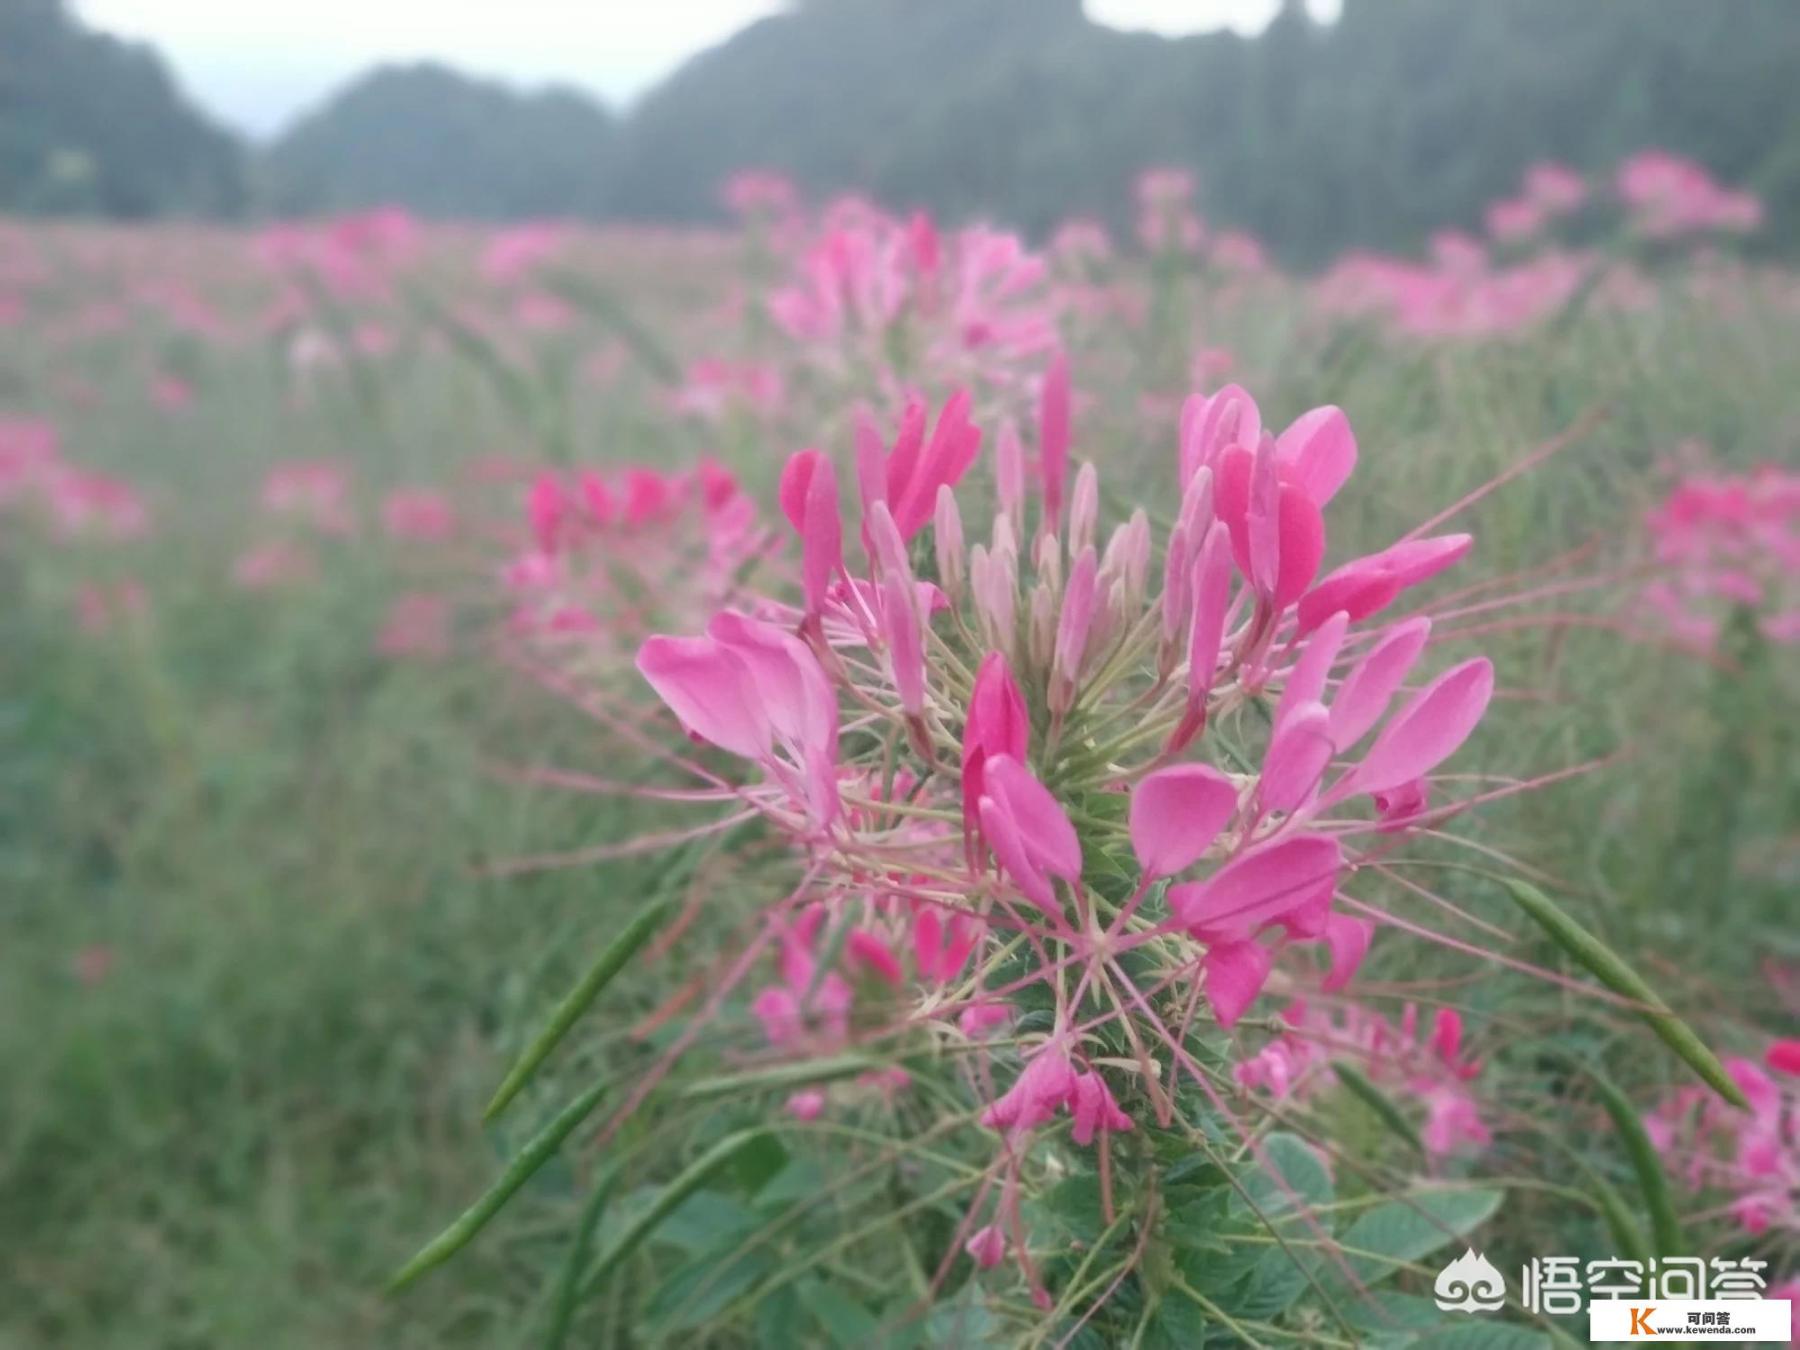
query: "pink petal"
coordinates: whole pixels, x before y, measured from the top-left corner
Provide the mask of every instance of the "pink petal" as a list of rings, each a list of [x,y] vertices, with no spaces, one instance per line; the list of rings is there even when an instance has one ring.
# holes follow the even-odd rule
[[[1379,553],[1353,561],[1335,570],[1299,600],[1299,626],[1302,633],[1313,630],[1336,610],[1347,610],[1353,623],[1386,607],[1402,590],[1433,577],[1465,557],[1473,543],[1470,535],[1461,534],[1406,541]]]
[[[1342,854],[1336,839],[1321,835],[1293,835],[1262,844],[1239,855],[1207,881],[1171,887],[1167,898],[1174,918],[1203,940],[1211,942],[1239,942],[1311,901],[1321,892],[1335,889]]]
[[[1132,792],[1129,815],[1130,838],[1138,861],[1147,874],[1159,877],[1175,874],[1197,861],[1238,811],[1238,789],[1224,774],[1205,764],[1182,764],[1159,770],[1145,777]]]
[[[867,969],[889,985],[899,986],[903,974],[900,964],[884,940],[878,935],[867,930],[858,928],[851,931],[845,942],[846,955],[853,964]]]
[[[1121,1110],[1101,1076],[1094,1071],[1075,1076],[1071,1114],[1073,1118],[1072,1141],[1084,1147],[1092,1143],[1096,1131],[1130,1131],[1133,1126],[1132,1119]]]
[[[1340,612],[1320,626],[1308,640],[1305,649],[1289,674],[1274,715],[1274,724],[1278,728],[1302,705],[1322,701],[1329,673],[1341,649],[1348,623],[1348,616]]]
[[[810,648],[788,631],[728,610],[716,614],[708,626],[708,635],[736,657],[750,678],[749,690],[770,728],[792,746],[829,749],[834,760],[838,726],[837,702],[830,685]]]
[[[1192,577],[1193,606],[1189,648],[1188,699],[1190,709],[1202,705],[1215,680],[1230,597],[1231,562],[1228,531],[1223,523],[1215,523],[1201,546]]]
[[[885,501],[896,510],[910,488],[918,466],[920,452],[924,442],[927,412],[923,403],[915,397],[909,397],[893,447],[887,459]]]
[[[1271,596],[1278,593],[1282,561],[1281,485],[1278,478],[1273,442],[1265,439],[1255,453],[1252,461],[1244,528],[1248,565],[1245,569],[1259,595]],[[1319,533],[1322,552],[1322,524]],[[1296,591],[1304,589],[1304,581]]]
[[[1779,1040],[1772,1043],[1765,1052],[1765,1061],[1769,1068],[1782,1074],[1800,1076],[1800,1040]]]
[[[909,579],[889,574],[882,583],[881,622],[892,676],[902,709],[908,716],[917,717],[923,713],[925,670],[923,640],[916,602],[916,591]]]
[[[981,796],[977,806],[981,830],[1000,867],[1029,900],[1047,913],[1054,916],[1060,913],[1050,881],[1030,855],[1009,812],[991,796]]]
[[[687,730],[721,748],[746,758],[761,759],[769,753],[771,730],[752,681],[743,663],[712,638],[655,636],[647,639],[638,652],[637,668]]]
[[[1331,706],[1331,733],[1340,750],[1348,751],[1368,732],[1383,715],[1393,695],[1412,668],[1430,635],[1431,620],[1421,616],[1393,626],[1369,649],[1345,679]]]
[[[1280,485],[1278,495],[1279,564],[1273,588],[1272,604],[1277,612],[1283,612],[1298,600],[1314,580],[1324,556],[1326,543],[1325,526],[1319,505],[1302,488],[1286,483]]]
[[[1214,945],[1202,960],[1204,988],[1219,1026],[1228,1029],[1232,1027],[1259,995],[1272,970],[1273,956],[1269,949],[1252,940]]]
[[[1321,986],[1325,992],[1335,992],[1344,988],[1354,976],[1367,954],[1374,931],[1372,922],[1347,915],[1333,914],[1325,922],[1325,939],[1330,955],[1330,968]]]
[[[1005,1259],[1006,1241],[1003,1231],[998,1225],[990,1224],[977,1230],[965,1243],[964,1250],[973,1260],[979,1269],[987,1270],[997,1266]]]
[[[1455,752],[1469,736],[1485,712],[1493,692],[1494,676],[1491,661],[1476,657],[1444,673],[1414,697],[1388,722],[1364,760],[1348,775],[1344,786],[1333,790],[1333,798],[1340,798],[1348,792],[1378,792],[1393,789],[1425,775]]]
[[[778,485],[778,500],[783,514],[797,534],[804,534],[805,504],[810,481],[820,462],[825,460],[823,453],[816,449],[804,449],[791,455],[783,468]]]
[[[1289,480],[1298,484],[1319,507],[1327,505],[1353,471],[1357,461],[1357,446],[1347,418],[1340,408],[1328,404],[1303,414],[1278,438],[1277,447],[1282,463],[1289,468]]]
[[[1056,797],[1036,779],[1022,763],[1008,755],[989,756],[983,773],[989,794],[1003,803],[1033,861],[1045,870],[1072,883],[1081,878],[1082,857],[1077,834]]]
[[[802,540],[802,579],[808,613],[817,614],[823,608],[833,579],[843,569],[841,516],[835,472],[829,460],[820,455],[807,478],[803,507]]]
[[[1266,753],[1258,791],[1258,801],[1262,811],[1292,813],[1311,797],[1335,752],[1328,732],[1329,714],[1323,705],[1315,702],[1297,707],[1277,729]]]

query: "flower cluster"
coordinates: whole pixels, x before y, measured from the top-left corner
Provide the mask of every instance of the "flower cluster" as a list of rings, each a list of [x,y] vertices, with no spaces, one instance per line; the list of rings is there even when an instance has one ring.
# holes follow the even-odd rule
[[[1692,1190],[1725,1194],[1730,1215],[1749,1233],[1759,1235],[1774,1229],[1800,1235],[1800,1040],[1774,1041],[1766,1050],[1763,1067],[1743,1057],[1725,1061],[1727,1069],[1751,1105],[1747,1113],[1732,1107],[1701,1087],[1683,1087],[1668,1097],[1644,1122],[1653,1143]]]
[[[1305,1100],[1327,1092],[1338,1084],[1332,1065],[1346,1065],[1374,1083],[1402,1094],[1422,1106],[1424,1122],[1418,1137],[1428,1154],[1439,1157],[1488,1145],[1492,1137],[1471,1087],[1483,1066],[1464,1055],[1462,1018],[1453,1008],[1441,1008],[1435,1013],[1430,1036],[1420,1041],[1416,1005],[1406,1004],[1397,1027],[1384,1016],[1352,1003],[1336,1009],[1301,999],[1282,1012],[1283,1032],[1236,1068],[1237,1081],[1244,1087],[1264,1091],[1276,1100]]]
[[[565,647],[591,658],[620,641],[633,642],[658,624],[710,615],[734,593],[741,573],[770,550],[770,534],[758,523],[754,504],[727,470],[708,460],[689,472],[668,472],[636,465],[611,473],[586,468],[569,473],[543,472],[533,479],[525,495],[525,540],[504,567],[503,578],[512,602],[512,629],[536,642]]]
[[[1100,539],[1100,478],[1091,462],[1070,473],[1069,372],[1059,360],[1043,383],[1034,456],[1007,430],[993,446],[997,509],[981,543],[967,544],[957,492],[984,441],[960,392],[932,418],[915,399],[889,439],[866,415],[855,426],[854,480],[861,524],[848,528],[834,461],[816,449],[794,455],[781,479],[781,507],[801,543],[798,602],[762,594],[715,615],[700,636],[652,636],[639,650],[638,667],[690,737],[754,767],[742,786],[706,770],[707,796],[753,809],[791,842],[806,880],[766,918],[778,968],[753,1007],[774,1046],[805,1055],[912,1031],[964,1047],[981,1123],[997,1134],[998,1199],[989,1221],[970,1211],[968,1250],[984,1266],[1011,1252],[1038,1293],[1018,1198],[1019,1171],[1036,1138],[1066,1119],[1075,1145],[1100,1147],[1146,1113],[1167,1127],[1182,1080],[1215,1092],[1188,1039],[1199,1022],[1232,1028],[1268,986],[1343,988],[1368,952],[1379,910],[1345,895],[1358,869],[1432,815],[1433,776],[1480,722],[1494,688],[1491,664],[1478,657],[1422,678],[1430,618],[1381,619],[1398,598],[1467,554],[1468,535],[1419,536],[1328,570],[1324,510],[1356,466],[1357,445],[1342,411],[1319,407],[1275,435],[1241,387],[1191,399],[1182,414],[1176,469],[1180,508],[1158,547],[1142,508]],[[1484,1138],[1464,1091],[1434,1108],[1434,1139]],[[1449,1081],[1467,1082],[1452,1025],[1440,1022],[1431,1053]],[[807,1118],[828,1108],[823,1087],[789,1104]]]
[[[1784,643],[1800,642],[1800,475],[1769,463],[1746,474],[1726,475],[1697,470],[1685,475],[1646,519],[1658,575],[1642,590],[1639,602],[1658,615],[1678,639],[1704,650],[1717,644],[1722,615],[1737,607],[1754,613],[1767,640]]]
[[[140,537],[150,529],[151,519],[147,503],[132,484],[111,475],[81,467],[63,456],[55,428],[43,420],[0,418],[0,506],[14,505],[39,510],[47,519],[54,537],[64,540],[94,538],[118,541]]]
[[[1650,239],[1671,239],[1708,232],[1748,233],[1762,226],[1763,205],[1752,193],[1723,189],[1701,164],[1670,152],[1652,149],[1639,152],[1620,165],[1616,178],[1617,193],[1630,213],[1632,226]]]
[[[845,198],[828,207],[815,228],[805,233],[788,275],[767,297],[767,309],[779,330],[800,347],[812,371],[839,380],[860,376],[891,393],[900,392],[895,380],[978,381],[1003,389],[1016,389],[1057,340],[1055,292],[1046,284],[1047,264],[1012,234],[979,225],[944,232],[922,211],[903,221],[860,199]]]

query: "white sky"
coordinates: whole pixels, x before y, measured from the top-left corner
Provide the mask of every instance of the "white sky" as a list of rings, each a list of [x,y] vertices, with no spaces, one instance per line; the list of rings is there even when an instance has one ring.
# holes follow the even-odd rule
[[[256,135],[268,135],[347,80],[378,61],[436,58],[475,73],[532,85],[556,80],[585,87],[615,106],[628,102],[693,54],[726,38],[752,20],[784,8],[782,0],[74,0],[74,11],[92,26],[156,43],[196,100],[224,120]],[[1091,19],[1105,24],[1174,34],[1228,27],[1258,31],[1279,7],[1279,0],[1084,0]],[[1338,0],[1311,0],[1315,11],[1335,12]]]

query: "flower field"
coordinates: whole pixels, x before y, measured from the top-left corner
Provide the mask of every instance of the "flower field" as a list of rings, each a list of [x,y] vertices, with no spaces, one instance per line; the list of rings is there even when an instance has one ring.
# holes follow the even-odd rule
[[[1761,204],[1675,155],[1646,150],[1602,180],[1539,164],[1473,235],[1445,230],[1420,257],[1352,256],[1300,277],[1205,219],[1190,176],[1146,171],[1130,237],[1075,219],[1043,241],[848,199],[816,203],[770,172],[723,184],[729,231],[448,227],[392,211],[239,230],[0,223],[0,1345],[1527,1346],[1586,1343],[1586,1321],[1525,1297],[1515,1276],[1533,1259],[1700,1260],[1800,1296],[1800,386],[1800,277],[1748,254]],[[1468,1248],[1509,1277],[1504,1308],[1448,1311],[1434,1280]]]

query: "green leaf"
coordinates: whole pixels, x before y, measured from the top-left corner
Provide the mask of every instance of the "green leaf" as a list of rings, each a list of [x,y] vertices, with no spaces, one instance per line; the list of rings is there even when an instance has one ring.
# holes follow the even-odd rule
[[[1199,1304],[1178,1291],[1172,1290],[1165,1294],[1148,1320],[1140,1344],[1141,1350],[1192,1350],[1205,1344],[1209,1332],[1205,1312]]]
[[[1331,1203],[1335,1195],[1331,1178],[1319,1153],[1294,1135],[1274,1132],[1264,1142],[1264,1152],[1287,1189],[1283,1190],[1269,1170],[1260,1170],[1246,1187],[1257,1199],[1265,1217],[1272,1221],[1271,1231],[1285,1240],[1315,1240],[1331,1231],[1329,1215],[1317,1211]],[[1275,1247],[1266,1250],[1256,1263],[1241,1299],[1233,1301],[1229,1311],[1250,1320],[1267,1320],[1288,1309],[1309,1286],[1322,1260],[1317,1247]],[[1267,1187],[1267,1198],[1255,1194],[1260,1187]]]
[[[1493,1214],[1501,1202],[1502,1192],[1490,1189],[1420,1191],[1380,1205],[1358,1217],[1339,1238],[1344,1250],[1344,1262],[1359,1283],[1366,1287],[1392,1276],[1403,1263],[1415,1262],[1468,1233]],[[1336,1284],[1344,1283],[1343,1271],[1334,1264],[1326,1270],[1326,1278]]]
[[[763,1246],[740,1251],[738,1238],[719,1244],[675,1271],[652,1293],[646,1311],[657,1335],[692,1330],[713,1319],[773,1273],[779,1265],[776,1255]]]
[[[603,1081],[594,1085],[569,1104],[525,1146],[490,1189],[445,1230],[423,1248],[389,1280],[389,1292],[400,1289],[444,1261],[468,1243],[520,1187],[555,1154],[564,1140],[596,1106],[609,1084]]]
[[[546,1026],[509,1071],[484,1113],[484,1120],[491,1121],[514,1099],[568,1031],[656,929],[666,914],[668,902],[665,896],[652,899],[613,940],[574,988],[562,1000]]]
[[[759,1126],[737,1132],[716,1143],[665,1187],[654,1202],[631,1222],[600,1258],[584,1283],[584,1292],[593,1290],[623,1261],[643,1243],[665,1218],[723,1168],[732,1163],[739,1151],[756,1143],[767,1131]]]
[[[833,1345],[855,1349],[876,1344],[881,1328],[879,1319],[833,1284],[820,1280],[807,1280],[800,1286],[802,1302],[818,1321]],[[788,1328],[790,1338],[793,1329]]]
[[[1714,1054],[1627,963],[1536,888],[1523,881],[1508,879],[1505,883],[1517,904],[1569,955],[1615,993],[1645,1006],[1639,1015],[1659,1037],[1726,1101],[1748,1110],[1748,1101]]]

